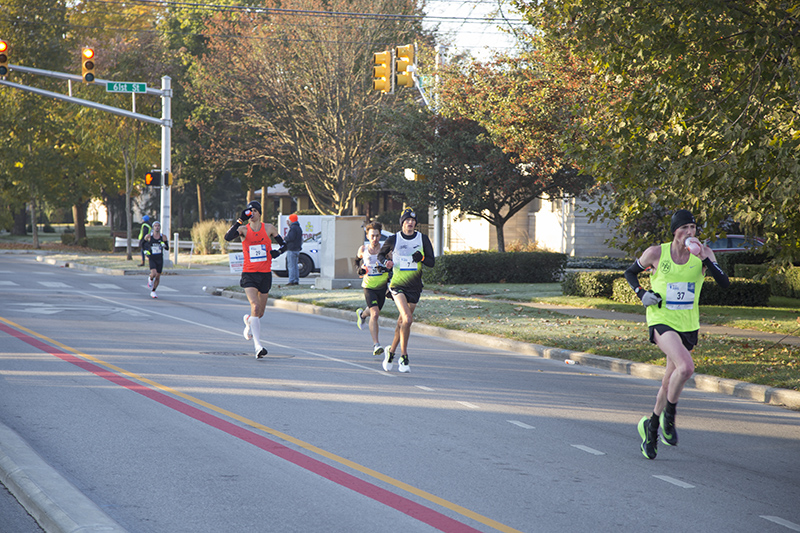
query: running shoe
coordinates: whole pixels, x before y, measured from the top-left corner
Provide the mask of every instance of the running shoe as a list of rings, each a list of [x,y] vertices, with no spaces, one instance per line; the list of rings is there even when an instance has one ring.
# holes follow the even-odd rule
[[[358,308],[356,311],[357,317],[356,322],[358,327],[361,331],[362,327],[363,319],[362,314],[363,308]]]
[[[398,365],[398,368],[401,373],[406,373],[410,372],[410,367],[408,357],[408,355],[401,355]]]
[[[153,283],[153,279],[149,277],[148,276],[148,281],[147,286],[152,289]]]
[[[663,411],[660,416],[661,438],[663,443],[669,446],[676,446],[678,442],[678,437],[674,422],[674,416],[669,416]]]
[[[247,340],[252,340],[252,336],[250,327],[249,322],[249,315],[243,315],[243,321],[245,325],[245,327],[243,331],[243,335],[246,341]]]
[[[392,370],[393,365],[394,355],[390,350],[390,346],[387,346],[385,350],[385,355],[384,360],[382,364],[384,370],[388,372]]]
[[[377,357],[382,355],[384,352],[384,348],[379,344],[375,344],[373,348],[373,355]]]
[[[652,429],[649,421],[649,417],[645,416],[639,421],[638,428],[640,436],[642,439],[641,450],[644,456],[649,459],[655,459],[657,453],[658,431]]]
[[[262,347],[260,349],[256,351],[256,353],[255,357],[258,359],[262,358],[268,354],[268,352],[266,348]]]
[[[158,298],[156,293],[157,292],[153,291],[152,290],[150,294],[151,298],[156,299]]]

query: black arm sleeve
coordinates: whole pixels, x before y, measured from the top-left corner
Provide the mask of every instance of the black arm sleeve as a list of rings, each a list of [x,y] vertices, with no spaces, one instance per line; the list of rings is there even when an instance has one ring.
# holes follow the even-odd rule
[[[387,259],[387,255],[393,251],[396,241],[396,234],[389,236],[385,241],[378,255],[378,259],[381,263],[385,263]]]
[[[703,264],[706,268],[708,272],[710,272],[717,284],[724,288],[728,288],[730,285],[730,281],[728,277],[722,270],[716,262],[711,261],[708,257],[703,260]]]
[[[274,241],[282,247],[285,247],[285,242],[283,238],[282,238],[280,234],[276,234],[274,238]]]
[[[239,236],[238,229],[240,227],[240,223],[236,220],[224,236],[225,240],[229,242],[233,240],[238,236]]]
[[[162,240],[164,249],[169,250],[169,242],[166,240]]]
[[[630,286],[635,292],[640,286],[638,278],[638,274],[645,270],[641,265],[638,259],[625,271],[624,275]]]
[[[435,264],[435,257],[434,252],[431,241],[427,236],[423,234],[422,237],[424,259],[423,257],[422,264],[427,267],[433,268]]]

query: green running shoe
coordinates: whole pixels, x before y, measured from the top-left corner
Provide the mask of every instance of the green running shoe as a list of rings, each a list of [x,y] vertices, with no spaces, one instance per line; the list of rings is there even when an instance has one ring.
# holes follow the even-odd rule
[[[638,425],[638,429],[640,436],[642,439],[641,450],[644,456],[649,459],[655,459],[657,452],[658,432],[651,429],[648,416],[644,416],[640,421]]]
[[[678,437],[674,422],[674,416],[667,416],[666,412],[662,412],[660,416],[661,438],[663,443],[669,446],[676,446],[678,442]]]

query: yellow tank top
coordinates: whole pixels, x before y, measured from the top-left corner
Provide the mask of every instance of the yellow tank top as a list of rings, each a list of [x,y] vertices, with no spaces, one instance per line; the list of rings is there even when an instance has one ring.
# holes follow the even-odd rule
[[[646,310],[647,325],[664,324],[680,332],[694,331],[699,329],[699,300],[704,278],[702,261],[696,255],[691,255],[688,262],[682,266],[673,262],[670,251],[671,243],[662,243],[661,248],[661,255],[657,269],[651,277],[652,290],[662,296],[662,303],[660,308],[655,305],[648,306]]]

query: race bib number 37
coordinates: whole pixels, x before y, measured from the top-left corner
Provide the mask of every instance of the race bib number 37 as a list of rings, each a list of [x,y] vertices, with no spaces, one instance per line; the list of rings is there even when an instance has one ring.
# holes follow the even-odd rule
[[[667,283],[667,295],[666,308],[672,310],[689,310],[693,308],[695,299],[695,282],[679,282],[677,283]]]

